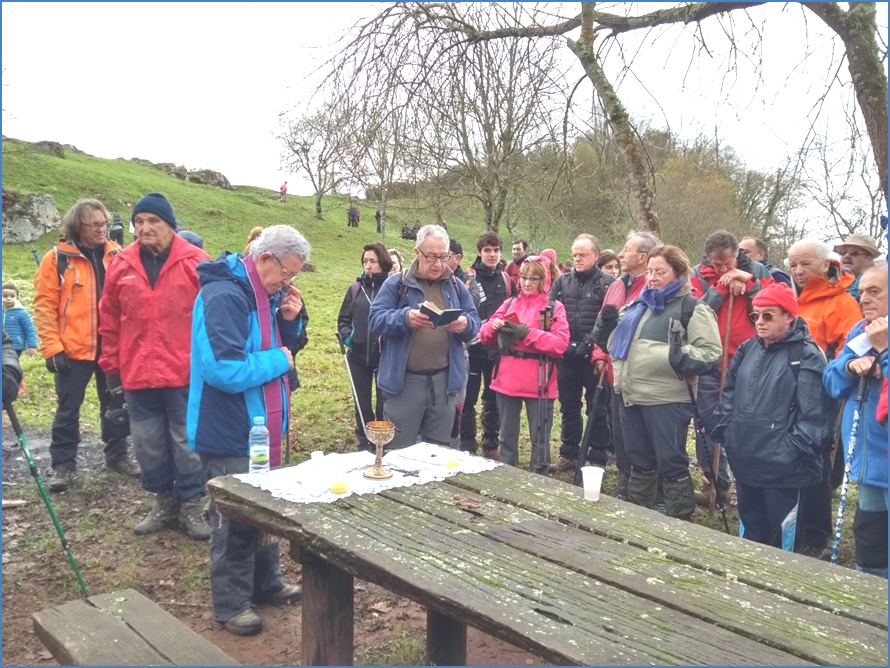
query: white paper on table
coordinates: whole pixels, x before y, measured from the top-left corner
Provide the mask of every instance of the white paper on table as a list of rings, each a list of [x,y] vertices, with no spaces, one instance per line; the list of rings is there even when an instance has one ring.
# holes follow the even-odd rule
[[[333,453],[319,459],[311,459],[298,465],[272,471],[264,479],[258,480],[247,474],[238,474],[236,478],[269,492],[275,497],[299,503],[329,503],[354,494],[376,493],[389,489],[443,480],[459,473],[474,473],[495,468],[501,463],[442,446],[425,443],[419,443],[409,447],[389,452],[383,459],[383,465],[391,469],[392,477],[385,480],[374,480],[365,478],[362,472],[374,464],[375,456],[365,451],[350,453]],[[331,484],[335,481],[345,481],[347,490],[344,494],[331,493]],[[450,460],[457,460],[458,466],[449,468],[445,465]]]

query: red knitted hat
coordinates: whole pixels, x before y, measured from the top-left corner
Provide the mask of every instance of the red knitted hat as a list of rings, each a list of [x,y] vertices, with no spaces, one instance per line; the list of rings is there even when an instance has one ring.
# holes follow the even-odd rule
[[[795,296],[791,288],[784,284],[780,283],[774,283],[761,290],[752,300],[752,304],[759,307],[773,305],[779,306],[793,317],[797,317],[798,313],[798,304]]]

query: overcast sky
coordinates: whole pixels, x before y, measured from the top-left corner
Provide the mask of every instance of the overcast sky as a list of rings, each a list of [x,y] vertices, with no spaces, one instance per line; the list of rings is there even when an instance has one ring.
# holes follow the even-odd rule
[[[287,178],[292,193],[309,194],[308,186],[297,176],[280,170],[280,148],[276,138],[279,111],[307,104],[319,78],[311,73],[331,56],[338,40],[361,16],[370,16],[378,5],[358,3],[2,3],[3,131],[7,136],[33,141],[46,139],[74,145],[90,154],[106,158],[135,157],[221,171],[234,183],[276,188]],[[809,113],[824,85],[836,41],[815,17],[795,7],[783,13],[778,6],[751,13],[763,35],[762,81],[755,78],[755,64],[741,57],[736,74],[726,79],[725,23],[712,19],[703,24],[711,57],[690,58],[696,44],[678,27],[621,39],[641,81],[630,77],[620,80],[619,92],[632,115],[690,138],[700,132],[713,137],[715,123],[723,140],[735,147],[751,167],[769,171],[781,165],[802,139]],[[565,75],[574,83],[583,73],[566,48]],[[607,60],[609,75],[617,80],[619,69],[616,51]],[[879,5],[879,22],[887,26],[887,3]],[[649,46],[637,52],[633,42],[646,36]],[[576,3],[566,3],[565,13],[577,12]],[[744,45],[748,38],[739,33],[735,36]]]

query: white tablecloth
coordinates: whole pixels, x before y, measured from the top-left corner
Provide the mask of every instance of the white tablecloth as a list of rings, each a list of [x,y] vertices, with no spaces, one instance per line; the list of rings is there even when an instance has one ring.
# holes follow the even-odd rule
[[[248,474],[237,474],[235,478],[270,492],[275,497],[299,503],[327,503],[355,494],[375,493],[389,489],[443,480],[459,473],[476,473],[492,469],[502,464],[495,461],[445,447],[426,443],[418,443],[412,446],[388,452],[383,458],[383,465],[392,471],[393,476],[385,480],[371,480],[363,476],[363,471],[374,464],[374,455],[365,451],[350,453],[334,453],[293,466],[270,471],[265,480],[258,480]],[[334,481],[345,481],[346,493],[333,494],[330,487]],[[458,466],[453,468],[446,467],[447,460],[457,460]]]

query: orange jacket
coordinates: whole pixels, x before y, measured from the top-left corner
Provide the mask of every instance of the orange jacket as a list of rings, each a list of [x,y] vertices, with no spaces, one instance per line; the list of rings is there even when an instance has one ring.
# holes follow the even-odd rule
[[[199,263],[210,258],[206,252],[190,244],[178,235],[174,235],[169,255],[161,268],[153,288],[150,284],[140,257],[140,245],[137,241],[121,251],[107,275],[100,304],[102,353],[99,363],[105,374],[119,374],[124,390],[139,390],[152,388],[183,387],[189,385],[192,313],[200,287],[196,268]]]
[[[829,360],[833,359],[838,351],[842,349],[847,335],[862,318],[862,311],[857,301],[846,290],[855,280],[852,274],[843,272],[838,261],[832,259],[829,268],[829,277],[812,276],[808,279],[806,287],[798,294],[799,316],[806,321],[811,337],[826,354]]]
[[[56,250],[52,249],[45,254],[34,277],[34,319],[40,339],[40,351],[45,359],[64,351],[71,359],[92,361],[97,359],[98,339],[98,298],[95,272],[91,263],[73,243],[60,239],[57,245],[58,253],[67,257],[67,265],[63,277],[59,277]],[[120,250],[120,246],[109,239],[104,246],[103,264],[107,270],[114,257]]]

